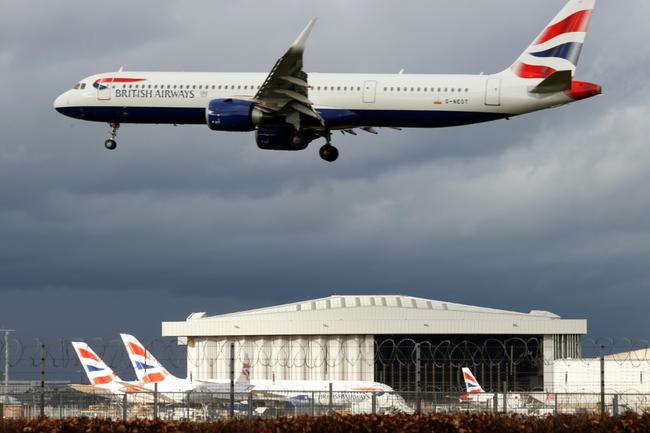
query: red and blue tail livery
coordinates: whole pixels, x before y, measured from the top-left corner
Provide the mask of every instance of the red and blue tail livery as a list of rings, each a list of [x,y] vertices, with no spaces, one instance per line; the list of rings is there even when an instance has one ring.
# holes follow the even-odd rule
[[[544,79],[557,71],[568,70],[575,72],[588,29],[595,4],[595,0],[571,0],[549,24],[511,67],[512,71],[520,78],[529,79]]]
[[[135,371],[138,381],[144,385],[151,383],[159,383],[164,381],[171,375],[156,359],[134,336],[127,334],[120,334],[124,345]]]
[[[467,393],[472,394],[479,393],[483,393],[485,392],[480,385],[469,368],[462,368],[462,371]]]
[[[53,103],[57,111],[72,118],[109,123],[111,130],[104,144],[109,151],[117,148],[116,135],[121,124],[179,124],[202,125],[219,132],[254,132],[256,145],[263,150],[290,151],[305,150],[314,140],[325,139],[319,151],[320,157],[329,163],[337,160],[340,151],[332,145],[333,132],[358,136],[358,132],[377,134],[379,129],[428,128],[460,126],[504,119],[564,105],[599,95],[603,91],[599,85],[574,79],[596,0],[568,0],[559,12],[515,61],[503,71],[488,75],[475,75],[308,73],[304,68],[303,56],[309,36],[315,26],[315,19],[311,20],[295,41],[268,72],[250,73],[127,72],[122,70],[94,75],[83,79],[72,89],[60,95]],[[499,0],[490,3],[494,8]]]

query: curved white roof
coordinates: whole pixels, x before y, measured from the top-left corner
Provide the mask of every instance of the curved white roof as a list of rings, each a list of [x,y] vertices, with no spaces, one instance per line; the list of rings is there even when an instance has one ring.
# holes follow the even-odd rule
[[[564,320],[550,312],[534,310],[529,313],[525,313],[466,305],[401,295],[389,296],[336,296],[208,317],[207,313],[193,313],[183,322],[163,322],[163,336],[242,336],[285,335],[343,335],[422,334],[586,334],[586,320]]]

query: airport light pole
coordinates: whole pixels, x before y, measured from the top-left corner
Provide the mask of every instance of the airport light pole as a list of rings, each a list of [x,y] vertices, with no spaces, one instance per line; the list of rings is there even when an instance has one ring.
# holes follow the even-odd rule
[[[605,345],[600,346],[601,351],[600,362],[600,408],[601,416],[605,416],[605,360],[604,353]]]
[[[5,397],[8,393],[9,387],[8,388],[9,376],[9,334],[15,330],[9,329],[0,329],[0,331],[4,332],[4,374],[3,393]]]

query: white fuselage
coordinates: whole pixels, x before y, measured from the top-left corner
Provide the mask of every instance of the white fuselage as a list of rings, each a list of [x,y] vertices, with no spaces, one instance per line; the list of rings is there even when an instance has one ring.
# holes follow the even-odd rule
[[[513,116],[568,103],[574,100],[568,94],[561,92],[542,96],[529,94],[529,90],[543,80],[522,80],[508,73],[492,75],[327,74],[310,72],[308,96],[317,112],[321,114],[329,129],[345,129],[366,126],[409,127],[438,127],[464,125]],[[251,100],[266,77],[264,73],[118,72],[95,75],[81,81],[78,89],[69,90],[57,98],[54,105],[62,113],[76,118],[113,123],[151,123],[206,124],[206,108],[211,100],[227,98]]]
[[[369,413],[372,409],[372,399],[374,393],[377,412],[389,412],[398,411],[409,413],[413,411],[406,403],[403,398],[387,385],[378,382],[358,381],[291,381],[254,380],[249,383],[253,386],[253,392],[280,399],[307,403],[313,402],[318,405],[325,406],[330,405],[349,409],[356,413]],[[330,398],[330,384],[331,386],[331,401]]]

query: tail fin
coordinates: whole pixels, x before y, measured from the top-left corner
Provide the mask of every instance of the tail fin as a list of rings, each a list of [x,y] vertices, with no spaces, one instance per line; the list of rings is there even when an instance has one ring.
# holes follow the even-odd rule
[[[574,74],[585,39],[596,0],[569,0],[567,4],[524,52],[510,68],[515,75],[521,78],[540,79],[546,78],[555,72],[567,70]]]
[[[121,382],[121,379],[115,374],[111,368],[107,366],[95,352],[84,342],[71,342],[91,385],[101,388],[117,390],[122,387],[116,382]]]
[[[175,379],[156,359],[134,336],[127,334],[120,334],[127,352],[136,374],[138,381],[143,384],[152,383],[159,383],[171,378]]]
[[[250,372],[251,364],[250,360],[247,356],[242,365],[242,369],[239,376],[237,380],[238,383],[245,384],[250,384]]]
[[[466,387],[467,392],[471,394],[476,393],[483,393],[485,392],[480,385],[474,376],[469,368],[462,368],[463,375]]]

